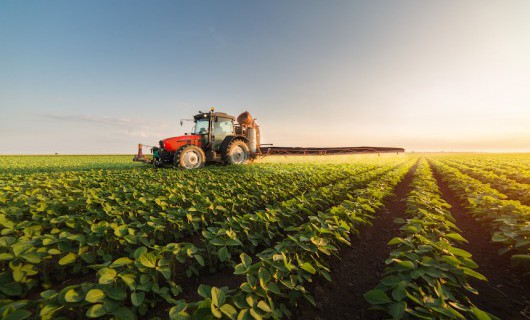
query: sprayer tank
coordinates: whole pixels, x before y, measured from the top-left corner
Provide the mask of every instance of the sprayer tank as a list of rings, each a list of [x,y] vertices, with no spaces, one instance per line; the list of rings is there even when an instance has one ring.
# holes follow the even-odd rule
[[[257,151],[257,138],[256,129],[254,128],[248,128],[247,131],[247,137],[249,141],[249,145],[251,153],[256,153]]]

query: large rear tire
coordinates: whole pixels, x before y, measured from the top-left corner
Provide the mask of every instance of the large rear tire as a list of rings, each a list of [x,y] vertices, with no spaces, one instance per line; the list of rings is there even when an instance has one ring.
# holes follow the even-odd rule
[[[242,140],[237,139],[232,141],[229,145],[226,150],[226,154],[222,155],[226,164],[230,164],[237,165],[248,163],[250,158],[250,149],[247,143]]]
[[[204,152],[200,147],[193,145],[188,145],[179,149],[175,154],[174,159],[174,163],[175,167],[181,167],[188,170],[194,169],[201,168],[205,165],[206,159]]]

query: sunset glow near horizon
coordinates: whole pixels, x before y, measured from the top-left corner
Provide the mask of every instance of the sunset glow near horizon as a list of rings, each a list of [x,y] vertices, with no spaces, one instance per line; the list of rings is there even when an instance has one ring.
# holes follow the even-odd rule
[[[189,123],[180,128],[179,120],[192,117],[198,110],[207,111],[210,107],[235,115],[247,110],[259,120],[264,142],[280,146],[400,146],[409,151],[451,151],[530,152],[530,1],[461,2],[389,1],[351,2],[342,1],[192,2],[94,1],[76,2],[66,1],[34,2],[2,1],[0,5],[0,113],[3,121],[0,127],[0,153],[134,153],[137,143],[155,144],[161,139],[182,134],[192,128]]]

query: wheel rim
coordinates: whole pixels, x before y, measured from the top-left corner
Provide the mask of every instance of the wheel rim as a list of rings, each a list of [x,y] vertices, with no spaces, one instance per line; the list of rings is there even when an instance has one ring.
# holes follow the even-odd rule
[[[185,169],[192,169],[200,167],[201,163],[201,157],[199,153],[198,152],[193,150],[189,150],[183,155],[184,161],[183,160]]]
[[[246,150],[241,146],[235,146],[232,150],[232,152],[230,156],[232,161],[232,163],[239,164],[244,163],[248,158],[248,154]]]

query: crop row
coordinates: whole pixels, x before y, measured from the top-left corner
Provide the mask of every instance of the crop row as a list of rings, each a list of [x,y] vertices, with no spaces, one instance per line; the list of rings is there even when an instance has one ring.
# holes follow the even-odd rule
[[[111,260],[114,254],[133,251],[141,245],[149,247],[161,243],[170,243],[186,230],[183,226],[197,224],[205,225],[226,218],[218,212],[225,213],[222,190],[219,198],[215,198],[215,192],[210,196],[216,200],[215,206],[209,203],[195,203],[194,207],[181,208],[182,202],[175,201],[168,205],[167,212],[157,212],[156,200],[138,209],[134,207],[134,198],[120,207],[114,206],[111,212],[101,212],[91,207],[92,201],[64,196],[65,201],[58,200],[58,205],[48,204],[47,210],[32,212],[30,220],[19,213],[32,208],[27,205],[33,199],[29,196],[23,199],[7,199],[10,206],[1,209],[0,222],[3,237],[0,238],[0,261],[4,261],[2,271],[9,272],[4,268],[8,262],[12,273],[20,283],[25,283],[29,289],[35,286],[34,276],[40,273],[45,281],[49,278],[48,274],[60,274],[64,271],[78,272],[87,265]],[[245,177],[249,187],[254,183],[263,186],[263,194],[273,196],[280,200],[295,195],[306,187],[316,187],[352,174],[357,174],[363,170],[351,168],[338,174],[326,170],[322,172],[294,171],[282,176],[292,179],[302,174],[299,185],[293,188],[287,183],[281,183],[280,179],[274,179],[264,172],[260,177],[277,182],[277,186],[269,186],[264,182],[260,184],[259,177]],[[248,211],[260,206],[259,197],[254,201],[241,202],[239,207],[234,204],[230,208],[230,214]],[[131,210],[139,219],[123,219],[123,214],[112,214],[112,212],[125,213]],[[166,238],[150,231],[170,229]],[[153,197],[158,195],[145,193],[139,198]],[[100,197],[102,201],[106,199],[111,203],[116,198]],[[165,203],[160,200],[158,210],[162,210]],[[181,192],[193,191],[182,187]],[[90,186],[84,186],[90,191],[95,190]],[[48,192],[61,192],[56,188]],[[14,290],[23,294],[26,290]],[[250,199],[251,192],[245,196]],[[32,195],[39,194],[33,191]],[[191,179],[189,185],[193,186]]]
[[[444,161],[442,162],[457,169],[461,172],[471,177],[479,180],[482,182],[490,184],[494,188],[504,194],[512,200],[517,200],[526,205],[530,205],[530,184],[524,184],[495,173],[488,169],[484,169],[472,168],[465,164],[460,163],[456,164],[450,161]]]
[[[304,216],[309,212],[324,209],[344,197],[347,192],[365,184],[389,170],[389,168],[384,167],[362,174],[352,175],[343,181],[308,193],[307,198],[303,195],[281,203],[277,206],[253,213],[240,215],[237,219],[231,218],[225,221],[216,222],[216,227],[211,227],[202,232],[204,236],[193,250],[198,250],[193,257],[189,255],[182,255],[177,259],[178,264],[187,265],[190,269],[198,264],[203,265],[206,260],[206,265],[219,267],[219,264],[232,264],[231,257],[242,252],[250,254],[258,245],[266,247],[274,237],[278,237],[282,232],[304,220]],[[147,251],[143,254],[153,258],[153,265],[156,265],[156,261],[166,256],[169,261],[175,253],[167,250],[167,246],[161,246]],[[121,266],[116,266],[115,270],[120,273],[143,274],[145,270],[137,264],[128,264]],[[176,272],[172,269],[168,271],[167,280],[174,278]],[[174,303],[173,299],[162,296],[167,302]],[[175,285],[169,282],[169,289],[174,289]],[[201,260],[196,259],[203,256]]]
[[[206,246],[187,243],[175,243],[160,241],[146,245],[129,246],[128,256],[112,257],[102,249],[95,250],[97,254],[102,256],[104,262],[95,265],[93,261],[86,261],[86,252],[70,252],[58,260],[50,261],[50,265],[57,264],[69,267],[83,261],[90,268],[97,270],[96,281],[88,281],[78,285],[66,286],[58,290],[49,290],[41,293],[41,299],[34,301],[19,301],[15,303],[19,312],[38,309],[43,318],[56,316],[58,311],[69,312],[83,310],[80,305],[88,306],[86,316],[96,316],[103,311],[99,305],[100,300],[91,298],[94,292],[108,292],[105,313],[111,313],[118,317],[133,314],[137,312],[141,314],[147,311],[148,306],[152,306],[161,299],[171,303],[175,303],[174,297],[180,293],[181,289],[179,285],[173,282],[176,273],[180,271],[178,265],[192,268],[210,263],[214,260],[227,263],[231,254],[241,252],[241,248],[248,248],[237,238],[240,234],[250,244],[258,245],[262,242],[257,236],[259,229],[249,229],[245,237],[243,230],[234,231],[230,227],[231,222],[220,219],[214,222],[220,226],[209,230],[204,242]],[[316,189],[310,192],[306,210],[312,204],[316,209],[325,207],[334,198],[342,196],[346,190],[375,177],[388,169],[382,168],[363,175],[363,170],[341,166],[343,172],[354,179],[328,187]],[[267,227],[262,239],[271,239],[278,235],[289,223],[285,221],[281,222],[278,217],[290,217],[296,206],[305,197],[302,195],[294,200],[283,202],[284,207],[276,208],[269,208],[247,217],[247,225]],[[12,271],[20,281],[19,276],[33,273],[35,269],[25,267],[31,259],[39,259],[16,246],[16,257],[26,262],[22,267],[10,260],[9,265],[17,267],[19,271]],[[100,238],[98,241],[84,243],[85,247],[97,247],[102,243]],[[4,278],[7,290],[13,289],[13,282]],[[121,230],[128,230],[131,228],[114,230],[114,235],[119,238]],[[246,227],[242,220],[237,220],[238,226]],[[194,217],[202,213],[192,211]],[[12,295],[16,289],[5,294]],[[227,224],[227,228],[222,228],[223,223]],[[21,303],[28,307],[24,310]],[[301,204],[299,208],[301,213],[303,208]],[[211,232],[216,231],[214,238]],[[208,246],[216,249],[211,251]],[[274,226],[276,232],[271,232]],[[318,197],[325,197],[324,201]],[[232,213],[228,217],[237,215]],[[35,303],[42,306],[36,307]]]
[[[467,278],[472,277],[482,280],[486,280],[482,275],[473,270],[477,265],[471,258],[471,254],[457,247],[463,242],[467,242],[461,235],[449,210],[450,206],[441,198],[439,189],[426,160],[422,159],[414,175],[412,183],[413,189],[406,198],[406,219],[399,218],[395,221],[401,224],[399,237],[394,238],[387,243],[394,248],[386,262],[387,266],[383,277],[376,288],[365,293],[364,297],[377,310],[383,310],[394,319],[491,319],[489,315],[472,304],[466,294],[478,292],[470,286]]]
[[[440,157],[440,160],[447,161],[457,164],[463,164],[473,168],[489,171],[497,175],[503,179],[509,179],[517,182],[518,183],[530,184],[530,166],[517,157],[511,157],[499,159],[495,157],[485,156],[478,157],[475,155],[467,155],[463,156]]]
[[[530,269],[530,207],[523,205],[518,201],[511,200],[507,200],[505,195],[478,180],[467,175],[452,167],[435,160],[432,162],[435,168],[441,175],[443,180],[447,182],[449,187],[470,210],[474,218],[489,227],[492,232],[492,241],[504,244],[504,249],[499,252],[501,254],[509,253],[513,264],[520,265],[527,270]]]
[[[372,219],[376,209],[382,205],[382,200],[390,194],[413,164],[409,161],[368,184],[365,188],[349,191],[347,200],[327,210],[308,213],[307,221],[301,225],[285,229],[283,239],[276,242],[274,246],[260,252],[253,258],[243,252],[240,256],[241,262],[234,267],[234,274],[245,276],[246,280],[237,288],[219,288],[201,284],[198,291],[203,300],[192,302],[180,300],[171,308],[169,315],[171,319],[206,318],[252,319],[273,318],[277,319],[286,316],[292,316],[287,305],[295,305],[297,300],[303,297],[314,304],[315,302],[305,286],[315,276],[321,276],[331,281],[327,259],[331,255],[338,255],[341,244],[349,245],[350,236],[357,233],[359,226],[367,224]]]
[[[0,174],[5,173],[11,173],[20,174],[44,172],[54,172],[74,170],[111,169],[128,169],[137,167],[141,164],[132,162],[132,156],[128,155],[72,155],[68,156],[52,155],[29,156],[11,155],[2,155],[0,158]]]
[[[519,183],[530,184],[530,169],[525,169],[520,166],[515,165],[511,165],[508,163],[503,163],[499,164],[493,163],[486,163],[471,161],[466,161],[465,164],[473,168],[477,168],[483,170],[487,170],[493,173],[502,178],[506,178],[510,179]],[[461,161],[453,161],[454,163],[461,164]]]
[[[480,156],[482,157],[471,156],[465,157],[466,160],[470,160],[477,163],[480,163],[489,167],[509,168],[515,170],[530,170],[530,162],[527,155],[523,154],[519,155],[511,155],[507,155],[495,156]]]
[[[197,229],[201,231],[201,225],[206,227],[210,224],[236,214],[258,209],[259,205],[251,202],[247,193],[247,200],[241,203],[247,205],[239,207],[232,205],[230,213],[218,203],[210,206],[215,210],[200,210],[200,205],[185,209],[179,208],[174,203],[175,211],[167,213],[159,212],[155,219],[151,213],[144,215],[149,219],[146,224],[138,220],[124,221],[121,215],[108,215],[98,216],[98,211],[94,214],[62,215],[54,215],[55,211],[48,210],[35,213],[32,219],[22,219],[8,210],[13,208],[23,211],[23,203],[18,202],[19,206],[7,207],[8,214],[0,214],[0,223],[3,227],[0,242],[0,261],[4,261],[2,270],[3,274],[11,272],[16,283],[25,284],[26,290],[11,282],[2,282],[7,288],[9,283],[16,290],[9,290],[10,295],[17,291],[21,295],[38,284],[35,279],[40,275],[45,288],[53,283],[52,275],[63,275],[65,270],[74,273],[87,272],[87,266],[112,260],[116,256],[133,253],[139,246],[151,247],[158,244],[171,243],[177,239],[176,235],[187,230],[183,226],[195,224]],[[318,187],[331,181],[360,174],[365,168],[344,167],[343,171],[323,172],[302,172],[306,178],[311,175],[312,179],[302,178],[298,187],[291,188],[285,183],[282,190],[277,186],[262,186],[264,194],[276,192],[276,199],[287,198],[301,191],[299,187]],[[149,230],[172,229],[166,237],[157,236]],[[48,227],[48,225],[59,222],[66,225]],[[181,245],[186,245],[196,251],[193,245],[181,241]],[[127,205],[113,210],[127,210]],[[201,261],[200,257],[195,252],[192,256]],[[221,211],[224,216],[215,211]],[[266,179],[272,178],[264,175]],[[10,268],[5,268],[8,263]],[[4,280],[9,276],[4,275]],[[134,210],[131,204],[130,210]]]

